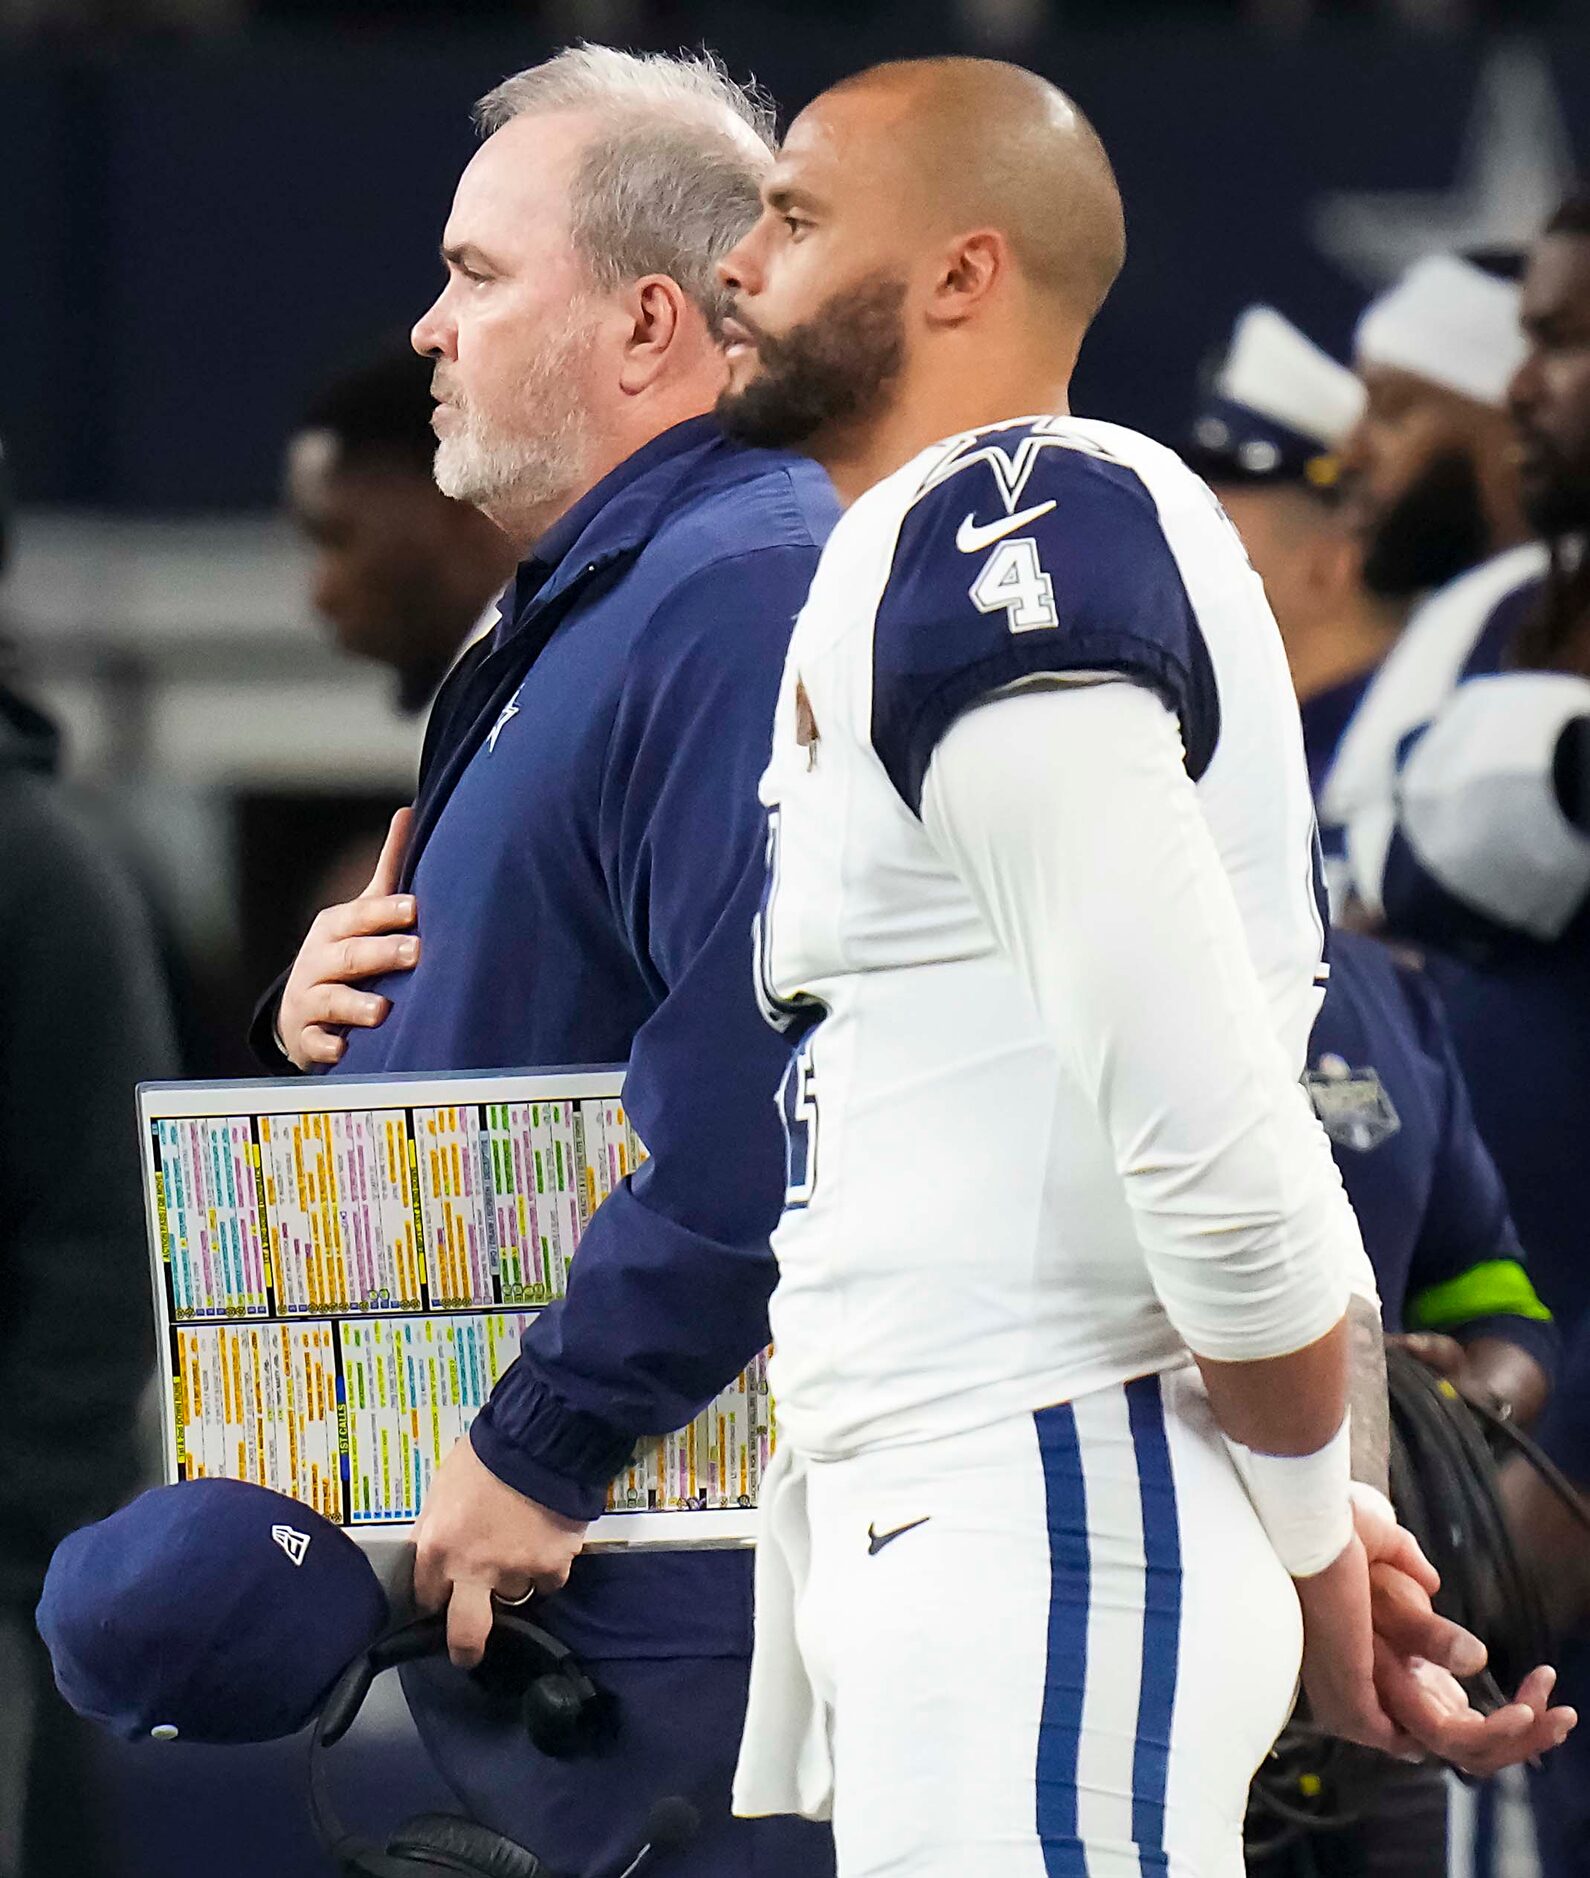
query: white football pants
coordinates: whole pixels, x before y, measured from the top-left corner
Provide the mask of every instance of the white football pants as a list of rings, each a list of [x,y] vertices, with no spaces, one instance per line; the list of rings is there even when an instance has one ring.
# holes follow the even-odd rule
[[[842,1878],[1239,1878],[1248,1782],[1290,1713],[1300,1663],[1301,1621],[1294,1589],[1260,1528],[1224,1448],[1195,1370],[1138,1379],[972,1433],[817,1463],[780,1450],[764,1483],[757,1565],[757,1646],[735,1801],[738,1813],[800,1812],[833,1820]]]

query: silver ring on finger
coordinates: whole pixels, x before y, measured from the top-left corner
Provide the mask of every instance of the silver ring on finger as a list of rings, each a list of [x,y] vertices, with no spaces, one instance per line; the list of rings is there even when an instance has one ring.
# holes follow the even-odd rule
[[[529,1603],[535,1594],[535,1588],[532,1584],[521,1594],[512,1598],[499,1591],[493,1591],[492,1596],[494,1601],[503,1608],[519,1608]]]

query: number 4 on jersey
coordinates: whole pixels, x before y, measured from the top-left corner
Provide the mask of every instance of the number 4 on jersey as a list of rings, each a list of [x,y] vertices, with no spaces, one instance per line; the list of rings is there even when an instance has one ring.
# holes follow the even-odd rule
[[[1002,540],[992,552],[969,590],[969,597],[982,614],[1006,611],[1009,630],[1013,633],[1056,627],[1059,623],[1053,595],[1053,580],[1041,567],[1037,541],[1028,535]]]

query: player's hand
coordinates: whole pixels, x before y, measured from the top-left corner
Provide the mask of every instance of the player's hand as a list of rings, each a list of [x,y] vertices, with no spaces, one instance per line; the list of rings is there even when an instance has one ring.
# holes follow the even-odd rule
[[[412,821],[412,808],[402,808],[394,816],[372,878],[358,899],[322,910],[313,921],[284,987],[277,1019],[278,1038],[286,1055],[300,1070],[336,1063],[346,1050],[341,1028],[379,1026],[390,1008],[389,999],[357,988],[357,980],[414,967],[420,956],[420,937],[402,930],[413,925],[417,910],[412,896],[394,893]]]
[[[1328,1734],[1405,1758],[1417,1757],[1417,1745],[1386,1711],[1375,1682],[1376,1650],[1372,1626],[1370,1572],[1366,1549],[1356,1533],[1335,1561],[1320,1572],[1294,1581],[1304,1619],[1303,1682],[1313,1723]]]
[[[1488,1777],[1509,1766],[1532,1760],[1562,1744],[1578,1721],[1573,1708],[1548,1706],[1557,1671],[1544,1665],[1527,1675],[1512,1702],[1488,1715],[1474,1708],[1466,1691],[1449,1670],[1419,1658],[1404,1658],[1377,1638],[1376,1680],[1385,1706],[1421,1748],[1473,1776]]]
[[[467,1669],[479,1663],[492,1627],[494,1592],[510,1603],[521,1601],[527,1591],[546,1593],[562,1587],[583,1544],[586,1525],[538,1505],[496,1478],[477,1457],[467,1436],[457,1442],[433,1478],[416,1527],[414,1594],[417,1607],[424,1612],[446,1611],[449,1655],[454,1663]]]
[[[1440,1585],[1439,1574],[1427,1559],[1413,1534],[1400,1524],[1389,1501],[1377,1491],[1355,1484],[1353,1491],[1353,1523],[1369,1564],[1372,1620],[1375,1636],[1405,1657],[1426,1659],[1460,1677],[1473,1676],[1485,1667],[1487,1651],[1482,1641],[1463,1627],[1434,1611],[1432,1600]]]
[[[1399,1525],[1385,1499],[1357,1489],[1354,1496],[1355,1527],[1369,1561],[1375,1643],[1375,1683],[1384,1712],[1421,1749],[1474,1775],[1485,1776],[1559,1746],[1577,1721],[1573,1709],[1547,1707],[1556,1672],[1545,1665],[1529,1674],[1511,1703],[1488,1716],[1475,1709],[1457,1678],[1475,1676],[1486,1664],[1485,1646],[1470,1632],[1434,1611],[1431,1601],[1440,1581],[1411,1534]]]

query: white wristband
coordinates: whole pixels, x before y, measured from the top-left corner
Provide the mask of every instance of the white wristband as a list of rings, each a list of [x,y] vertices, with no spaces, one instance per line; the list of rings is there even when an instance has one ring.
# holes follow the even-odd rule
[[[1259,1453],[1227,1438],[1227,1445],[1250,1500],[1283,1566],[1293,1578],[1309,1577],[1334,1562],[1353,1537],[1350,1462],[1350,1419],[1345,1416],[1340,1429],[1324,1447],[1310,1454],[1293,1456]]]

